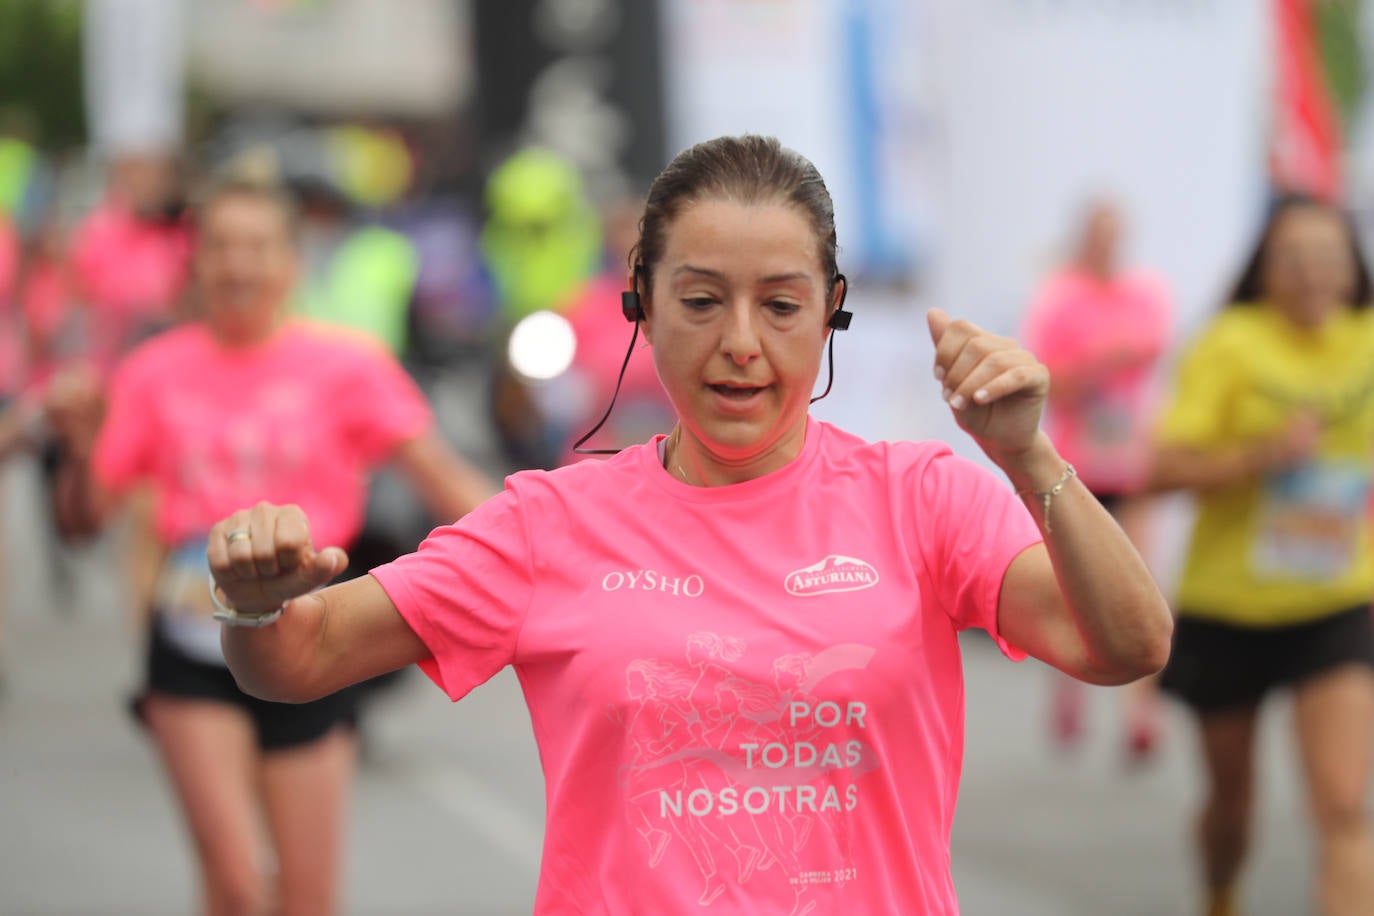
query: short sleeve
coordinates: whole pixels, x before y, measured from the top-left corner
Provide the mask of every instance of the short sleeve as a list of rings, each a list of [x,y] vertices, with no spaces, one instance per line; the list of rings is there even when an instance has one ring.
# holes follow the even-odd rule
[[[1004,576],[1012,561],[1027,548],[1043,540],[1030,514],[1006,483],[985,468],[943,450],[923,467],[916,482],[916,539],[939,604],[959,630],[974,628],[986,630],[1006,656],[1019,662],[1027,654],[1003,640],[998,627],[998,605]]]
[[[371,571],[407,622],[425,644],[432,656],[419,666],[452,700],[458,700],[513,661],[517,642],[534,590],[529,544],[523,516],[514,494],[507,490],[495,496],[455,524],[435,529],[415,552]]]
[[[1222,430],[1233,375],[1227,368],[1234,362],[1226,357],[1226,347],[1221,335],[1215,328],[1207,332],[1190,346],[1178,364],[1172,398],[1160,417],[1156,437],[1162,444],[1205,446],[1214,443]]]
[[[380,347],[369,342],[359,344],[359,362],[348,386],[344,402],[347,408],[346,423],[350,441],[359,449],[366,464],[373,465],[387,462],[399,446],[427,432],[433,425],[432,413],[425,397],[418,386],[400,364]]]
[[[126,363],[118,367],[111,378],[105,413],[94,447],[92,458],[92,473],[97,483],[104,489],[117,494],[123,493],[145,478],[152,476],[156,457],[157,430],[147,406],[152,400],[145,374],[138,371],[138,364]]]

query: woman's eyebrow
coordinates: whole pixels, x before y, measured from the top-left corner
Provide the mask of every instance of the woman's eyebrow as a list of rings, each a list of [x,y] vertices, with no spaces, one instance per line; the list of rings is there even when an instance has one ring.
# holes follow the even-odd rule
[[[762,285],[767,285],[797,281],[812,282],[811,274],[803,271],[793,271],[784,273],[774,274],[759,278],[758,283]],[[673,277],[685,273],[699,274],[716,280],[725,281],[727,277],[721,272],[713,269],[686,264],[676,268],[673,272]]]
[[[813,281],[810,273],[799,271],[791,272],[771,275],[760,278],[758,282],[761,284],[774,284],[798,281],[803,281],[809,284]]]
[[[722,281],[726,279],[724,274],[719,271],[707,268],[686,264],[676,268],[673,272],[673,276],[677,276],[684,273],[691,273],[698,274]]]

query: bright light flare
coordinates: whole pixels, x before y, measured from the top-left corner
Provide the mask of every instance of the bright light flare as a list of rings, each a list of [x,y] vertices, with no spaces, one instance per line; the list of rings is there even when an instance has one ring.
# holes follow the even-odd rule
[[[531,380],[542,381],[552,379],[562,374],[571,366],[576,350],[576,340],[571,324],[562,316],[550,311],[538,311],[524,318],[516,324],[509,339],[508,354],[510,364],[517,373]]]

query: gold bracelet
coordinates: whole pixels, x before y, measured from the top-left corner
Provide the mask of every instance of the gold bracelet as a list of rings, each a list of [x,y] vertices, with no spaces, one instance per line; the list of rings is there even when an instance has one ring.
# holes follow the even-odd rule
[[[1057,483],[1047,490],[1043,491],[1036,491],[1032,489],[1016,489],[1015,496],[1033,496],[1042,500],[1044,517],[1044,531],[1049,534],[1052,530],[1050,519],[1050,509],[1053,498],[1061,492],[1069,480],[1077,476],[1076,468],[1070,463],[1066,462],[1064,474]]]

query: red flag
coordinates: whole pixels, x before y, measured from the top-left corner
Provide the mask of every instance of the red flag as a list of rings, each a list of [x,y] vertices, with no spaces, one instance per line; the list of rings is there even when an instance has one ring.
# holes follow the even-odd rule
[[[1279,190],[1307,193],[1325,199],[1336,200],[1343,187],[1340,159],[1342,145],[1340,127],[1319,54],[1314,19],[1315,0],[1273,0],[1276,63],[1273,121],[1270,146],[1270,167],[1272,180]]]

